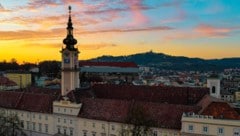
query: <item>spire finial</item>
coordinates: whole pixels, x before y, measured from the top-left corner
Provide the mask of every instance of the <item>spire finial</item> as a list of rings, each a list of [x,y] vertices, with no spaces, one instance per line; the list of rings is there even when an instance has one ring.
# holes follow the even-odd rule
[[[71,16],[71,8],[70,4],[68,8],[69,10],[69,16]]]
[[[71,6],[68,6],[69,14],[69,16],[67,26],[67,36],[63,41],[63,42],[66,46],[66,48],[68,48],[70,50],[75,50],[77,49],[73,46],[77,43],[77,41],[73,36],[73,25],[72,27],[73,23],[72,25],[71,14]]]

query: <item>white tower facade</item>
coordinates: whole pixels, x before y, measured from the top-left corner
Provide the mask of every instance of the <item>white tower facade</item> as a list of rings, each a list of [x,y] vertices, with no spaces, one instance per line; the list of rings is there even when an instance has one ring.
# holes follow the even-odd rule
[[[78,55],[79,53],[78,48],[74,47],[75,44],[77,44],[77,40],[73,37],[73,30],[71,16],[71,8],[69,5],[69,16],[67,30],[67,36],[63,41],[63,42],[66,46],[60,51],[62,56],[62,60],[61,67],[62,68],[61,75],[62,76],[61,81],[61,95],[64,96],[70,91],[80,87],[79,70]]]
[[[220,98],[219,99],[221,98],[220,89],[220,78],[217,76],[210,76],[207,80],[207,86],[210,90],[210,95],[216,98]]]

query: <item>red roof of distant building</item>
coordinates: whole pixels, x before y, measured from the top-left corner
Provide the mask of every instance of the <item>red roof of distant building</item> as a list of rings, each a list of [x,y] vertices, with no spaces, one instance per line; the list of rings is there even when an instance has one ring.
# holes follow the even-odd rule
[[[144,110],[146,113],[148,119],[153,121],[154,125],[154,127],[158,127],[176,129],[180,129],[181,127],[181,117],[184,111],[185,112],[197,112],[202,108],[197,106],[176,105],[172,104],[156,103],[148,102],[130,101],[120,100],[108,99],[88,98],[84,98],[80,100],[83,104],[83,106],[78,116],[84,118],[100,120],[119,122],[125,123],[131,109],[137,106],[141,106]]]
[[[138,67],[136,63],[132,62],[100,62],[84,61],[80,61],[79,63],[80,67],[87,66],[102,66],[115,67],[119,67],[132,68],[136,68]]]
[[[11,80],[6,77],[2,76],[0,76],[0,85],[7,86],[17,86],[17,84],[13,81]]]
[[[29,93],[19,92],[5,91],[1,91],[0,94],[0,107],[4,107],[5,108],[22,110],[34,112],[48,113],[52,113],[52,103],[54,99],[53,96],[44,94],[39,94]]]
[[[208,95],[207,95],[202,98],[202,99],[197,105],[202,107],[202,108],[199,112],[199,114],[203,115],[207,115],[212,116],[215,118],[219,118],[232,119],[236,119],[240,120],[240,116],[237,111],[233,108],[226,102],[223,101],[219,99],[217,99]]]
[[[93,91],[95,95],[95,97],[99,98],[112,99],[133,100],[141,101],[156,102],[174,104],[192,105],[195,104],[202,99],[205,95],[209,93],[209,89],[207,88],[200,88],[180,87],[172,87],[152,86],[144,86],[124,85],[117,85],[107,84],[99,85],[97,84],[93,86]]]

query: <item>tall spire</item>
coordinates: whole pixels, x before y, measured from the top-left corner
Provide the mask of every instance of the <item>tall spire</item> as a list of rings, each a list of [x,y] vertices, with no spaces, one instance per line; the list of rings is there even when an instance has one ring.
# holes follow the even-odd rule
[[[74,45],[77,44],[77,40],[73,37],[73,25],[72,27],[73,23],[72,25],[71,14],[71,6],[68,7],[69,11],[69,16],[67,26],[67,36],[63,41],[63,43],[67,46],[65,47],[69,50],[77,50],[77,48],[74,48]]]

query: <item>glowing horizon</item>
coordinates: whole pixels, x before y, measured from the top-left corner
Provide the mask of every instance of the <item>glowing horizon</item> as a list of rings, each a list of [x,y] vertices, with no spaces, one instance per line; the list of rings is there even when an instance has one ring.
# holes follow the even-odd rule
[[[74,36],[78,41],[77,45],[80,51],[80,59],[83,60],[97,57],[105,55],[119,56],[151,51],[177,56],[195,57],[207,59],[236,57],[240,57],[240,10],[238,7],[240,1],[234,0],[230,1],[226,0],[213,1],[197,0],[190,1],[168,0],[155,1],[149,0],[140,0],[136,1],[124,0],[116,0],[112,1],[106,0],[47,0],[43,1],[39,0],[26,0],[18,1],[0,0],[0,12],[2,16],[0,16],[0,61],[4,60],[8,61],[14,58],[20,63],[27,62],[31,62],[35,63],[44,60],[60,60],[60,54],[59,52],[63,45],[62,41],[66,36],[66,29],[68,17],[68,5],[72,5],[72,18],[74,30]]]

